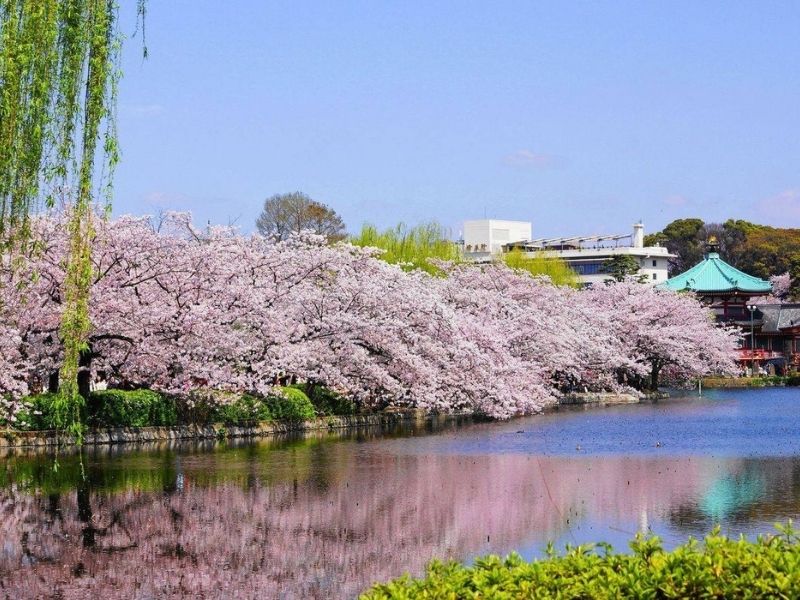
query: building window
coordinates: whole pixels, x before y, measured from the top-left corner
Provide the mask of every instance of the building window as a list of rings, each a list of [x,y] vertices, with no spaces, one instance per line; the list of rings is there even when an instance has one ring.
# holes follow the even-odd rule
[[[655,280],[657,279],[657,273],[653,273],[652,275],[652,279]]]
[[[657,267],[657,261],[655,260],[652,261],[652,266],[655,267]]]
[[[598,263],[579,263],[571,266],[577,274],[582,275],[591,275],[603,273],[604,271],[603,263],[596,262]]]

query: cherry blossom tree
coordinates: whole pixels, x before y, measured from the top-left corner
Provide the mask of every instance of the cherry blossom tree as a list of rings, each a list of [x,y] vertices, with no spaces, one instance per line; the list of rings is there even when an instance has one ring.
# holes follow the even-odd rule
[[[614,335],[618,338],[634,367],[623,371],[623,375],[633,384],[653,390],[657,389],[660,375],[665,372],[675,379],[689,379],[712,373],[735,373],[735,358],[740,332],[736,327],[727,328],[717,325],[709,311],[693,295],[666,290],[631,282],[621,282],[595,287],[585,292],[585,299],[597,311],[612,316],[611,324]]]
[[[772,276],[769,281],[772,285],[772,296],[779,302],[781,302],[789,300],[791,289],[791,280],[790,273],[787,272],[781,275]]]
[[[86,395],[92,374],[103,370],[114,385],[152,388],[190,401],[197,389],[274,394],[277,382],[289,378],[334,389],[370,409],[399,406],[442,412],[467,409],[500,418],[540,411],[567,390],[614,390],[629,385],[655,385],[663,369],[678,378],[730,367],[727,354],[735,334],[716,327],[697,300],[628,282],[580,292],[501,265],[439,265],[440,278],[419,270],[406,272],[377,258],[379,250],[342,243],[331,245],[321,236],[303,233],[278,242],[258,236],[243,236],[228,228],[195,229],[187,214],[166,214],[158,218],[96,219],[92,252],[91,325],[78,376],[80,390]],[[66,227],[69,214],[56,212],[32,220],[35,248],[25,256],[5,255],[0,266],[0,308],[2,312],[0,390],[6,414],[13,415],[23,394],[56,381],[63,354],[58,334],[64,302]]]

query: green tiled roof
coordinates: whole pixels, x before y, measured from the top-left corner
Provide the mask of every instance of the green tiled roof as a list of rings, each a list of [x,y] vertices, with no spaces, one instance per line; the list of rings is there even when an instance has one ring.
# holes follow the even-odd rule
[[[711,251],[704,260],[685,272],[666,281],[662,286],[675,291],[690,290],[698,292],[731,292],[735,291],[758,294],[767,294],[771,292],[772,287],[770,282],[758,278],[747,274],[731,266],[721,259],[718,253]]]

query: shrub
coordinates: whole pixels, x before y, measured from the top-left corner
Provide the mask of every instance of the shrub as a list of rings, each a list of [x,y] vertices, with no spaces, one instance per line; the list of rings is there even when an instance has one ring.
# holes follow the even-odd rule
[[[207,389],[191,390],[188,394],[179,396],[176,401],[178,416],[178,422],[182,424],[207,424],[218,420],[220,406],[231,402],[234,394]]]
[[[294,387],[284,387],[280,389],[280,395],[270,396],[265,400],[270,412],[274,419],[295,422],[311,420],[316,417],[314,406],[306,394],[301,390]]]
[[[796,374],[792,374],[786,378],[786,385],[789,386],[800,386],[800,375]]]
[[[17,421],[11,425],[17,429],[36,430],[45,430],[56,429],[55,418],[55,411],[53,405],[57,395],[52,393],[43,393],[30,396],[22,400],[26,408],[16,414]]]
[[[130,391],[113,389],[91,392],[87,404],[87,424],[94,427],[132,427],[155,426],[171,426],[177,424],[177,411],[174,400],[165,397],[153,391],[144,389]]]
[[[363,600],[427,598],[601,598],[800,598],[800,539],[790,525],[779,528],[778,536],[761,536],[754,542],[741,538],[733,540],[721,535],[718,527],[701,544],[692,540],[670,552],[664,551],[658,538],[638,536],[631,544],[632,554],[617,554],[606,544],[589,545],[570,548],[565,556],[556,556],[551,545],[546,559],[528,562],[513,554],[503,560],[495,556],[480,559],[469,567],[454,563],[431,562],[424,579],[415,580],[406,576],[386,584],[378,584],[362,596]]]
[[[272,415],[268,405],[263,399],[250,395],[246,394],[239,397],[234,401],[227,404],[221,405],[216,409],[216,420],[227,425],[247,425],[272,420]]]
[[[291,387],[304,391],[311,401],[317,414],[321,416],[336,415],[352,415],[357,412],[357,408],[354,402],[349,398],[320,385],[297,384]]]

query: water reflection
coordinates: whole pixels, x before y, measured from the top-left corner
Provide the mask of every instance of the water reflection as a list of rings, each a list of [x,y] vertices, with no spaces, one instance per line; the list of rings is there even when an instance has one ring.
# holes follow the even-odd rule
[[[453,436],[468,439],[487,428],[479,425],[440,436],[418,437],[426,432],[408,431],[390,443],[366,432],[345,440],[325,439],[266,441],[230,446],[185,446],[130,453],[97,452],[62,458],[56,473],[49,457],[11,457],[0,470],[0,590],[10,597],[154,597],[184,595],[296,598],[350,598],[374,581],[420,570],[433,557],[468,560],[486,552],[539,554],[548,540],[577,543],[605,539],[620,545],[639,529],[656,531],[672,544],[706,532],[717,521],[730,533],[771,531],[772,523],[796,516],[800,507],[800,458],[628,455],[611,455],[453,452]],[[430,444],[441,439],[440,451]]]

